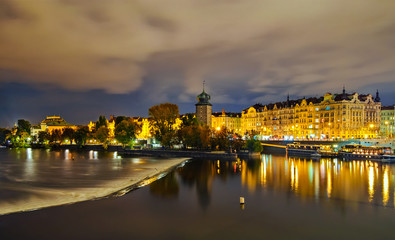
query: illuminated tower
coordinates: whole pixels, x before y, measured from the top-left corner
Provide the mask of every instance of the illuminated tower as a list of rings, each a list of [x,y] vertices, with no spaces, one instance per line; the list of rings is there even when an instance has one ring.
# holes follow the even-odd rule
[[[204,87],[204,81],[203,83],[203,92],[197,96],[198,103],[194,105],[196,106],[196,117],[198,121],[199,122],[209,126],[210,128],[211,126],[212,104],[208,101],[210,100],[210,95],[205,92]]]

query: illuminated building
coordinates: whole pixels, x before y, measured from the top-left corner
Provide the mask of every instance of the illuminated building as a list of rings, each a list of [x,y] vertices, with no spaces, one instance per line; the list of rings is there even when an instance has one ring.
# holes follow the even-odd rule
[[[393,137],[395,132],[395,122],[394,118],[395,112],[395,106],[383,106],[381,109],[381,118],[380,131],[380,135],[383,137]]]
[[[323,96],[319,98],[314,98],[291,100],[284,101],[266,105],[256,104],[243,111],[241,121],[243,133],[253,133],[256,135],[260,135],[262,139],[268,138],[291,139],[326,139],[377,138],[379,133],[381,104],[378,91],[374,99],[371,94],[361,95],[357,93],[347,94],[343,88],[343,94],[335,94],[327,93]]]
[[[205,92],[203,86],[203,92],[197,96],[198,103],[195,104],[196,108],[196,116],[198,120],[198,122],[202,123],[211,127],[211,123],[212,123],[211,119],[212,115],[212,105],[209,101],[211,97],[210,96],[210,95]]]
[[[65,128],[71,128],[75,130],[77,129],[77,126],[71,124],[66,122],[66,121],[59,116],[50,116],[52,117],[47,117],[38,125],[32,126],[31,129],[31,135],[37,137],[39,133],[39,132],[44,131],[51,133],[56,130],[60,130],[62,133]]]
[[[115,135],[115,119],[113,115],[111,115],[109,120],[106,119],[106,122],[108,130],[109,138],[113,138]],[[89,121],[91,122],[88,124],[89,132],[96,131],[96,122]]]
[[[224,108],[222,112],[216,112],[212,114],[211,125],[213,129],[217,129],[218,130],[222,128],[226,128],[230,130],[234,131],[234,133],[242,134],[241,121],[241,113],[233,113],[227,112],[225,112]]]

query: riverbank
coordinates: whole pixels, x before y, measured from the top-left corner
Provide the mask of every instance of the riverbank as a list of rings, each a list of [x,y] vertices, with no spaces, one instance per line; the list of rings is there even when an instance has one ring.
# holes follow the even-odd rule
[[[28,198],[12,201],[0,201],[0,215],[2,215],[19,212],[31,211],[44,208],[62,205],[103,198],[111,196],[121,196],[132,190],[148,184],[167,174],[170,171],[184,163],[189,159],[185,158],[173,158],[171,159],[161,159],[143,166],[136,165],[133,170],[133,176],[125,176],[118,179],[106,181],[102,181],[99,185],[95,185],[91,187],[58,189],[31,186],[25,185],[19,186],[18,191],[26,193],[30,193]],[[7,188],[12,192],[14,188],[15,184],[9,184],[5,183],[1,186],[3,190],[7,190]]]
[[[248,152],[238,153],[229,152],[221,151],[198,151],[170,150],[148,149],[142,149],[138,150],[124,150],[117,153],[123,157],[151,156],[158,157],[174,157],[195,158],[199,158],[219,160],[236,160],[239,156],[243,155],[244,157],[248,157]]]

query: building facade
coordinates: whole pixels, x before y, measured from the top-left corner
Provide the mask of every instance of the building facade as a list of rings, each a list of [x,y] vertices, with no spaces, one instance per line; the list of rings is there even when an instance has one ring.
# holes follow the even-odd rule
[[[383,137],[387,137],[391,138],[395,136],[395,122],[394,118],[395,114],[395,106],[383,106],[381,110],[381,118],[380,131],[380,135]]]
[[[31,135],[34,136],[38,137],[39,132],[43,131],[47,131],[51,133],[56,130],[60,130],[62,133],[65,128],[71,128],[75,130],[77,129],[77,126],[71,124],[66,122],[64,119],[59,116],[50,116],[45,119],[39,124],[31,127]]]
[[[211,127],[212,121],[211,119],[212,115],[212,105],[209,101],[211,97],[210,96],[210,95],[205,92],[203,88],[203,92],[197,96],[198,103],[195,104],[196,108],[196,117],[199,123],[201,123]]]
[[[227,112],[225,112],[224,108],[222,112],[216,112],[212,114],[212,118],[211,120],[212,122],[211,127],[214,129],[219,130],[222,128],[226,128],[238,134],[242,134],[241,121],[241,113],[235,113]]]
[[[369,94],[365,95],[361,95],[357,93],[347,94],[343,88],[343,94],[332,94],[328,93],[319,98],[314,98],[291,100],[284,101],[266,105],[256,104],[242,111],[242,131],[245,133],[253,133],[262,137],[260,138],[297,139],[348,139],[375,138],[379,137],[380,124],[381,118],[380,114],[381,108],[381,104],[379,96],[377,91],[376,98]]]

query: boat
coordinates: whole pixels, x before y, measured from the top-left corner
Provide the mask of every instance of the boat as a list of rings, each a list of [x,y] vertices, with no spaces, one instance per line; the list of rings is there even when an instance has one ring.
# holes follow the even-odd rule
[[[322,148],[321,147],[320,145],[314,145],[295,143],[290,143],[292,144],[287,144],[286,151],[288,155],[299,156],[306,156],[313,157],[311,156],[317,157],[318,155],[321,156],[318,151]]]
[[[384,162],[395,162],[395,154],[393,154],[391,148],[389,147],[367,146],[359,145],[344,145],[339,152],[339,157],[344,160],[368,160]]]
[[[320,145],[302,144],[297,142],[295,143],[287,144],[286,151],[288,155],[295,156],[305,156],[313,158],[334,158],[338,157],[338,153],[333,150],[330,145]]]

